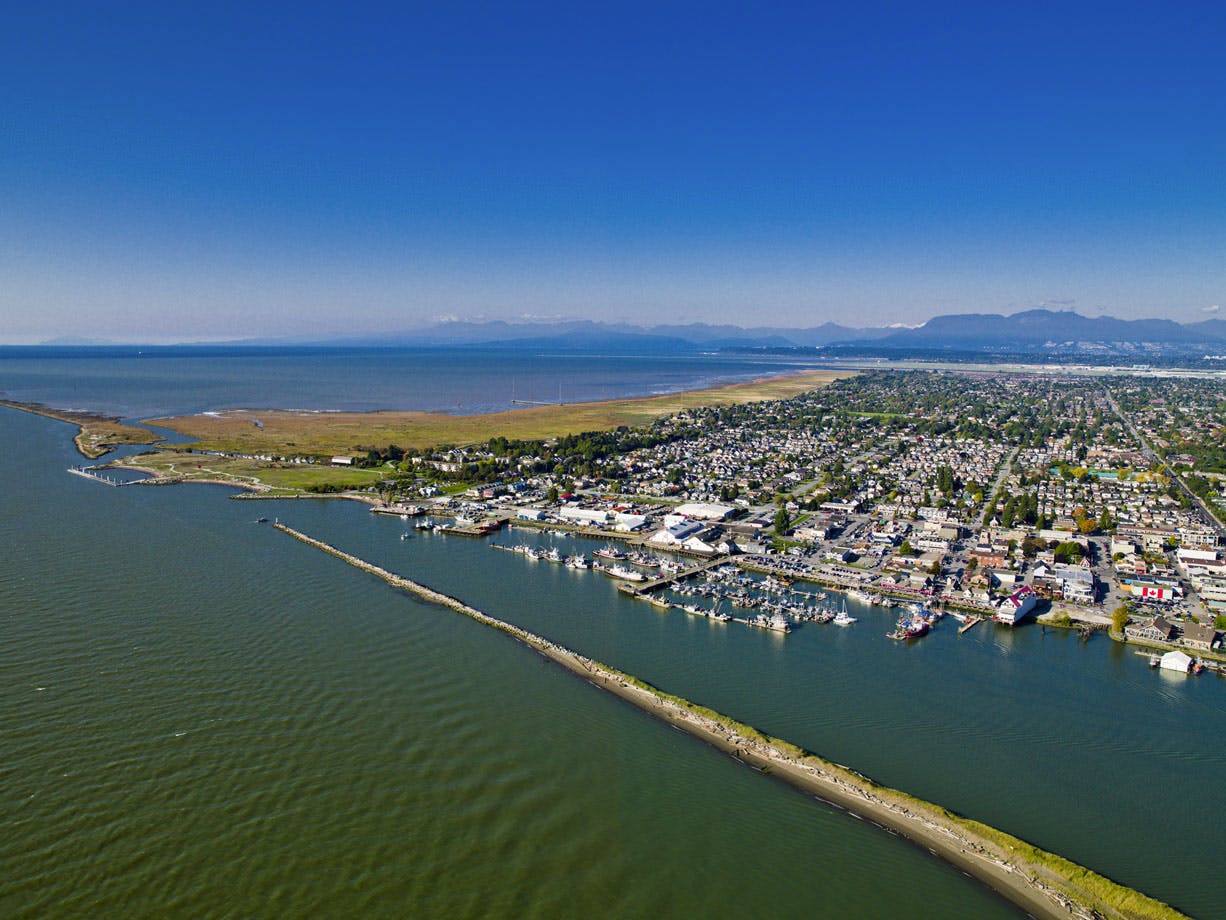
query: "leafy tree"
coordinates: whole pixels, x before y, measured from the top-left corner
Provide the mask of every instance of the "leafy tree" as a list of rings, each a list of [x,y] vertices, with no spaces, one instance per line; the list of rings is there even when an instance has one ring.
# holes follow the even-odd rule
[[[547,500],[552,503],[557,502],[559,495],[559,490],[555,485],[551,485],[546,494]]]
[[[1072,563],[1080,560],[1084,554],[1084,547],[1075,541],[1067,541],[1058,544],[1054,551],[1054,557],[1057,562],[1061,562]]]
[[[774,529],[777,534],[782,535],[786,532],[790,524],[790,516],[786,510],[781,507],[776,513],[774,517]]]
[[[1126,605],[1122,604],[1114,610],[1112,617],[1112,626],[1115,632],[1122,633],[1125,627],[1130,621],[1130,608]]]
[[[916,555],[916,551],[908,540],[904,540],[899,547],[898,551],[898,555],[910,557]]]
[[[1025,557],[1032,558],[1041,550],[1045,547],[1044,541],[1035,537],[1026,536],[1022,542],[1022,552]]]

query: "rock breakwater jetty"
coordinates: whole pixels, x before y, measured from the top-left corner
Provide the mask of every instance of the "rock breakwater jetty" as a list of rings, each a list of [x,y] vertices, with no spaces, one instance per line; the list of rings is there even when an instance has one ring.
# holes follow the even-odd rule
[[[278,522],[274,528],[432,604],[453,610],[507,634],[582,678],[751,766],[820,799],[898,833],[975,878],[1038,918],[1086,920],[1176,920],[1186,917],[1174,908],[1010,835],[894,789],[882,786],[846,767],[834,763],[717,712],[671,694],[520,627],[491,616],[451,596],[380,567]]]

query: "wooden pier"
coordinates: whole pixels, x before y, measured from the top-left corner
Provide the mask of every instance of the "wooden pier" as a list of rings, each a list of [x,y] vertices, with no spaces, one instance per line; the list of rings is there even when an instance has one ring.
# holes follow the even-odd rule
[[[127,482],[122,481],[103,476],[95,472],[91,468],[81,467],[71,467],[66,470],[72,474],[99,482],[109,486],[117,487],[127,485]]]
[[[728,557],[722,556],[715,558],[709,559],[701,564],[672,574],[666,575],[640,583],[619,585],[619,590],[636,595],[648,594],[658,589],[690,578],[729,562]]]
[[[958,634],[960,635],[968,631],[980,623],[984,621],[985,617],[979,616],[970,616],[967,620],[958,630]]]
[[[478,524],[467,525],[457,524],[439,527],[437,532],[446,535],[452,535],[482,538],[490,535],[501,528],[501,522],[496,525],[491,522],[483,522]]]
[[[427,509],[419,505],[405,506],[391,504],[393,505],[374,506],[370,508],[370,513],[383,515],[398,516],[403,518],[418,517],[423,516],[427,513]]]

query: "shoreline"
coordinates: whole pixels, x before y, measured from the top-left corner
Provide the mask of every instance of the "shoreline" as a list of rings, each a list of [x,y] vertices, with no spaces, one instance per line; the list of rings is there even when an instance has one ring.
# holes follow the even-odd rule
[[[124,424],[120,417],[82,410],[59,410],[41,403],[30,403],[0,398],[0,406],[75,425],[78,429],[73,441],[79,453],[88,459],[95,460],[104,456],[118,446],[154,444],[164,440],[148,428]]]
[[[894,831],[971,876],[1026,911],[1044,920],[1111,918],[1181,918],[1186,916],[1165,904],[1007,834],[891,788],[879,785],[854,771],[646,683],[531,632],[474,609],[455,598],[378,567],[278,522],[274,528],[430,603],[456,611],[508,635],[581,678],[744,763],[828,803]]]
[[[321,456],[348,454],[379,445],[396,444],[404,448],[431,449],[441,444],[472,445],[500,436],[515,440],[534,440],[648,424],[656,419],[692,409],[789,398],[849,376],[856,372],[802,369],[797,371],[663,394],[522,407],[487,413],[460,415],[420,410],[383,410],[369,412],[241,409],[150,419],[149,423],[175,431],[202,449],[248,454],[281,454],[290,446],[293,454]]]

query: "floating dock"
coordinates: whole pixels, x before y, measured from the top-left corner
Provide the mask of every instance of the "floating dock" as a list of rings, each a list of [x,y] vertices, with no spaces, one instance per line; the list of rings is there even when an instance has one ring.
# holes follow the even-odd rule
[[[980,623],[984,621],[985,617],[977,616],[970,616],[967,620],[958,630],[958,634],[960,635],[968,631]]]
[[[647,594],[680,581],[686,580],[714,568],[729,562],[728,557],[723,556],[716,558],[710,559],[699,565],[671,574],[665,575],[639,583],[618,588],[633,594]]]
[[[71,467],[66,470],[72,474],[99,482],[109,486],[117,487],[129,484],[128,483],[103,476],[88,468]]]

